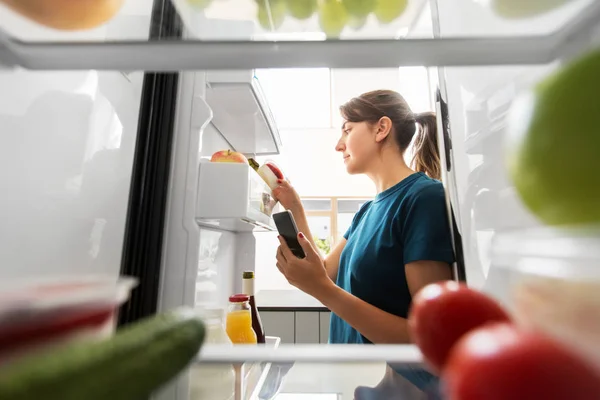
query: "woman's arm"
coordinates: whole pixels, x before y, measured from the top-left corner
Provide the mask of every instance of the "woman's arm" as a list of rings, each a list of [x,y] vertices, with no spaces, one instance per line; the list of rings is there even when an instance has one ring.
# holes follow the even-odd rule
[[[306,214],[299,196],[295,190],[288,181],[282,180],[277,188],[272,191],[274,195],[286,209],[288,209],[292,214],[296,223],[298,230],[303,233],[308,240],[315,249],[317,248],[315,241],[309,226]],[[346,239],[342,238],[339,243],[335,246],[325,258],[322,257],[324,266],[330,279],[335,282],[337,277],[340,255],[346,243]]]
[[[342,238],[333,248],[330,252],[323,260],[324,266],[330,279],[336,283],[338,271],[340,255],[347,242],[345,238]],[[294,216],[299,232],[302,232],[308,239],[314,248],[318,248],[310,231],[304,209],[301,205],[294,210],[290,209],[290,210]]]
[[[386,312],[358,298],[335,285],[331,285],[314,296],[324,305],[372,342],[377,344],[410,343],[407,319]],[[449,264],[432,261],[418,261],[406,265],[406,274],[410,292],[413,295],[425,285],[442,280],[452,279]]]
[[[421,289],[428,284],[452,279],[452,273],[450,265],[446,262],[432,261],[415,261],[405,265],[405,274],[409,290],[412,296],[413,296]]]
[[[283,238],[279,237],[280,245],[277,251],[277,267],[291,284],[308,294],[314,297],[329,309],[374,343],[409,343],[410,340],[407,327],[407,320],[384,311],[366,302],[338,287],[331,278],[325,266],[322,258],[306,236],[301,233],[297,236],[299,242],[306,254],[306,258],[301,259],[294,256]],[[412,288],[410,292],[418,290],[421,285],[445,279],[449,274],[450,269],[447,263],[445,269],[438,263],[434,261],[417,261],[405,267],[408,272],[407,280]]]

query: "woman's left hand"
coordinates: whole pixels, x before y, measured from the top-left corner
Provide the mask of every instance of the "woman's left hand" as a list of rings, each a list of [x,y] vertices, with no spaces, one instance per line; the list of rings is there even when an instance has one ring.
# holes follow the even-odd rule
[[[299,233],[297,238],[306,255],[303,259],[296,257],[291,251],[283,238],[279,236],[280,245],[277,250],[277,267],[291,285],[318,299],[321,294],[333,285],[333,283],[326,273],[325,267],[322,259],[317,251],[302,233]]]

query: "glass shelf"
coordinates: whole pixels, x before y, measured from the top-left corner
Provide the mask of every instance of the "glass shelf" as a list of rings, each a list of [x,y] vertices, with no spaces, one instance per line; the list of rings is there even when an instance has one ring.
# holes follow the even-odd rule
[[[479,65],[542,64],[554,60],[579,32],[586,31],[595,25],[600,18],[600,2],[592,0],[571,0],[564,6],[539,16],[523,19],[507,19],[494,14],[484,0],[458,0],[451,2],[432,2],[430,7],[428,0],[409,0],[404,12],[390,23],[382,24],[374,14],[370,14],[361,28],[351,28],[348,22],[339,35],[327,36],[322,29],[317,10],[309,19],[299,20],[291,16],[289,10],[280,25],[268,27],[274,20],[260,21],[257,17],[259,10],[257,3],[266,0],[214,0],[204,10],[189,3],[202,0],[171,0],[185,28],[184,37],[164,37],[159,40],[148,40],[148,32],[157,28],[163,22],[151,20],[154,0],[125,0],[123,7],[110,21],[100,27],[83,31],[61,31],[44,27],[22,17],[4,6],[0,6],[0,65],[7,67],[20,66],[31,69],[62,69],[141,70],[166,71],[201,69],[227,69],[309,67],[344,67],[348,68],[395,67],[402,65]],[[434,37],[441,25],[444,37]],[[292,0],[276,0],[274,4],[286,4]],[[324,3],[344,0],[318,0]]]

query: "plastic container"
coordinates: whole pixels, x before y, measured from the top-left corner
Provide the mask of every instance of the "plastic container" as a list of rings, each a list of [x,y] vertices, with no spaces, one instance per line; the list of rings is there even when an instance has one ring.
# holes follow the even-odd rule
[[[235,371],[233,365],[221,364],[203,364],[201,362],[193,364],[190,370],[190,400],[229,400],[234,398],[236,379]],[[206,326],[206,336],[203,346],[218,345],[228,345],[233,346],[225,330],[223,323],[224,310],[220,308],[200,308],[196,310],[202,318]]]
[[[119,278],[100,276],[84,276],[20,281],[5,281],[0,284],[0,362],[33,350],[38,349],[72,340],[87,339],[97,340],[110,337],[115,331],[118,308],[128,300],[131,291],[137,283],[137,279],[126,277]]]
[[[600,227],[588,227],[584,228],[554,229],[548,228],[511,233],[499,234],[493,239],[492,254],[493,265],[484,290],[508,306],[520,326],[546,333],[568,346],[593,363],[600,372]]]

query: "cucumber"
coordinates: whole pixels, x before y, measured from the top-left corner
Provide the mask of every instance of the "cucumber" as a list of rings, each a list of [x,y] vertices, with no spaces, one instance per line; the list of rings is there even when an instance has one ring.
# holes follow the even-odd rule
[[[41,354],[26,356],[0,370],[0,400],[138,400],[149,395],[184,369],[200,350],[205,334],[204,324],[189,310],[182,309],[150,317],[130,325],[120,330],[110,339],[98,342],[79,342],[60,347]]]

